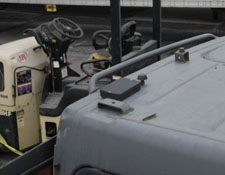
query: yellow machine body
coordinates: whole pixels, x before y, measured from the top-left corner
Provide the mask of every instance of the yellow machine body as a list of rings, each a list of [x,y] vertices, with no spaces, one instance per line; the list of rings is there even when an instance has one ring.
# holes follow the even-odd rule
[[[96,53],[91,54],[90,58],[88,59],[91,60],[100,60],[107,59],[111,61],[112,59],[112,57],[110,56],[104,55],[96,52]],[[104,69],[108,68],[108,64],[107,66],[105,62],[100,62],[98,63],[94,63],[94,68],[100,69]]]

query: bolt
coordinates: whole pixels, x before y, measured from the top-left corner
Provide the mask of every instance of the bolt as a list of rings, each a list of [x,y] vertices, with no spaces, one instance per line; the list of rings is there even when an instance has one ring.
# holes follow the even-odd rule
[[[186,52],[185,51],[185,49],[186,48],[183,47],[179,48],[179,52],[182,53]]]
[[[137,79],[141,81],[141,85],[144,85],[145,84],[145,80],[149,79],[148,78],[146,74],[139,74],[137,78]]]

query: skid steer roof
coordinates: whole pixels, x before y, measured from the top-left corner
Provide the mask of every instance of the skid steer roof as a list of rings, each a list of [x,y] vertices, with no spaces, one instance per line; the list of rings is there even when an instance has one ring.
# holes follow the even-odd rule
[[[219,59],[224,49],[225,41],[225,37],[223,37],[189,49],[190,54],[189,61],[185,62],[175,62],[175,55],[158,62],[127,77],[131,79],[136,79],[138,74],[145,74],[149,77],[140,91],[127,98],[123,101],[134,109],[126,113],[121,113],[110,108],[98,108],[98,103],[103,100],[98,91],[95,93],[69,106],[63,113],[57,140],[55,166],[60,167],[55,169],[57,174],[69,174],[78,172],[82,169],[89,169],[94,168],[104,172],[112,172],[112,174],[143,174],[149,174],[153,172],[158,172],[170,174],[204,174],[207,172],[216,172],[220,174],[224,172],[225,152],[225,112],[224,108],[225,102],[225,83],[224,79],[225,71],[225,59]]]

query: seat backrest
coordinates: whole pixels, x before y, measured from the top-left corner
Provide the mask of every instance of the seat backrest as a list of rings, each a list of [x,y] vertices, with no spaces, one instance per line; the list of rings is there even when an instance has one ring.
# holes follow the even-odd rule
[[[109,30],[101,30],[97,31],[93,34],[92,39],[93,47],[97,50],[102,49],[111,48],[110,43],[111,45],[111,31]],[[133,36],[134,36],[136,29],[136,22],[134,21],[130,21],[121,26],[121,34],[122,42],[127,39]],[[96,40],[102,38],[101,39],[105,40],[105,42],[99,42]]]
[[[127,39],[133,36],[134,36],[136,29],[136,22],[134,21],[130,21],[128,22],[123,25],[122,24],[121,30],[121,34],[122,40]]]

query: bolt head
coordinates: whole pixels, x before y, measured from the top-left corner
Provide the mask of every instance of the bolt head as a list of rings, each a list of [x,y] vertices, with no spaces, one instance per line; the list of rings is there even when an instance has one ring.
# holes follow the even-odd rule
[[[186,52],[185,51],[185,49],[186,48],[183,47],[179,48],[179,52],[182,53]]]
[[[143,81],[147,80],[148,78],[146,74],[139,74],[137,78],[138,80]]]

